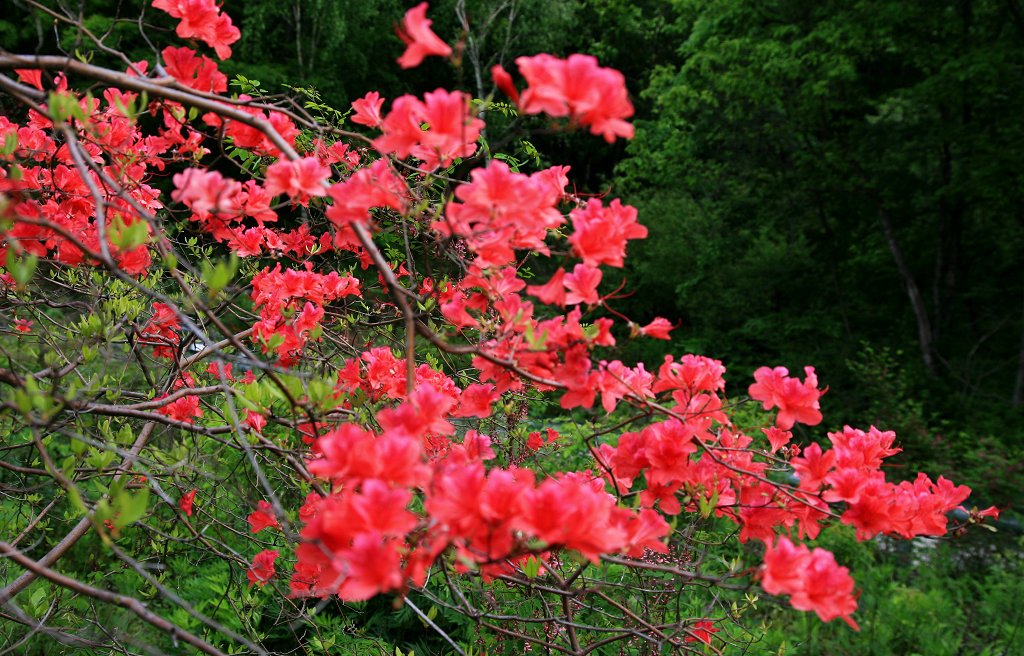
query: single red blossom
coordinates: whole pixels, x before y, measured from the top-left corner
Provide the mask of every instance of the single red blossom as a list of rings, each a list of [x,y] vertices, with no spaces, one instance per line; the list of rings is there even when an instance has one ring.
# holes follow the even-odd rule
[[[845,426],[842,433],[837,432],[828,434],[830,440],[836,453],[836,467],[842,469],[848,468],[873,470],[881,467],[884,458],[899,453],[902,449],[893,446],[896,436],[893,431],[881,431],[872,426],[868,432]]]
[[[794,545],[786,536],[780,536],[774,547],[769,544],[765,554],[762,575],[762,586],[766,592],[773,595],[788,594],[793,607],[799,610],[815,611],[825,623],[839,616],[856,630],[860,629],[850,616],[857,609],[857,601],[854,592],[854,580],[850,577],[848,568],[838,566],[832,553],[818,547],[812,551],[802,544]]]
[[[509,73],[500,65],[496,65],[491,68],[492,77],[497,87],[517,104],[519,103],[519,95],[516,89]]]
[[[401,542],[393,538],[383,538],[378,532],[368,531],[354,536],[351,547],[342,551],[342,557],[347,561],[348,571],[337,592],[343,599],[355,601],[365,600],[386,591],[400,588],[403,582],[401,566],[402,559]]]
[[[599,67],[596,57],[574,54],[563,60],[548,54],[540,54],[533,57],[520,57],[515,61],[528,84],[518,104],[525,114],[545,113],[557,117],[567,116],[578,125],[589,127],[592,134],[600,135],[611,144],[618,137],[633,138],[635,128],[624,120],[633,115],[634,109],[628,97],[624,76],[614,69]]]
[[[327,208],[327,218],[339,229],[338,236],[346,236],[351,240],[347,243],[335,241],[335,248],[344,248],[348,250],[359,248],[357,239],[348,224],[353,221],[365,225],[370,219],[370,207],[388,207],[399,212],[405,211],[404,199],[408,196],[408,190],[402,178],[395,174],[386,159],[379,159],[369,166],[358,170],[348,179],[334,184],[327,190],[334,203]]]
[[[256,432],[261,433],[263,429],[267,424],[266,419],[263,414],[258,413],[251,410],[247,410],[246,424]]]
[[[780,537],[774,548],[769,545],[764,556],[764,566],[761,584],[765,591],[774,595],[789,594],[803,587],[803,575],[809,556],[809,549],[803,544],[795,544],[785,537]]]
[[[154,357],[167,358],[173,358],[175,354],[175,346],[180,340],[176,331],[180,326],[180,322],[174,309],[167,305],[156,301],[153,305],[154,315],[150,322],[142,331],[143,343],[150,344],[155,344],[153,353]]]
[[[42,92],[43,88],[41,79],[42,69],[15,69],[15,73],[18,75],[19,81],[26,82],[30,84]]]
[[[428,129],[419,137],[419,144],[412,148],[412,155],[424,162],[423,168],[429,170],[448,165],[457,157],[468,157],[476,151],[476,142],[485,123],[471,112],[470,96],[461,92],[449,92],[439,88],[432,93],[425,93],[422,108],[421,120],[428,125]]]
[[[685,391],[689,396],[702,392],[714,392],[725,389],[724,375],[726,370],[720,361],[705,357],[688,354],[681,357],[679,362],[675,362],[673,355],[666,355],[664,364],[659,368],[658,379],[653,388],[655,393],[667,390]]]
[[[222,374],[225,380],[233,382],[234,379],[232,371],[233,367],[232,363],[221,364],[216,362],[211,362],[208,366],[205,372],[211,374],[219,380]]]
[[[812,443],[804,449],[799,457],[795,457],[791,460],[791,464],[800,482],[800,489],[816,493],[822,486],[832,470],[835,466],[836,458],[836,452],[830,449],[823,451],[818,443]]]
[[[187,423],[194,423],[194,419],[203,417],[203,410],[199,407],[200,401],[199,397],[195,395],[187,395],[155,410],[156,413],[166,416],[176,421]]]
[[[34,323],[34,322],[30,320],[20,319],[16,319],[15,322],[15,327],[19,332],[26,333],[30,332]]]
[[[241,184],[232,179],[224,177],[221,173],[198,168],[188,168],[172,177],[175,188],[171,195],[172,200],[185,204],[198,216],[204,216],[212,212],[224,213],[231,208],[236,197],[242,189]]]
[[[243,230],[233,231],[233,236],[227,243],[228,248],[240,257],[258,256],[263,253],[267,235],[270,231],[264,228],[258,227],[254,227]]]
[[[568,240],[573,247],[573,253],[582,258],[585,264],[596,267],[601,264],[622,268],[626,250],[627,240],[647,238],[648,229],[637,222],[637,209],[631,206],[625,206],[616,198],[606,208],[600,199],[595,198],[588,201],[584,207],[571,210],[570,215],[574,230],[569,236]]]
[[[640,334],[655,338],[668,340],[672,338],[667,334],[675,327],[666,319],[661,317],[657,317],[649,324],[638,329]]]
[[[119,267],[126,273],[133,276],[136,276],[146,271],[152,262],[149,250],[144,244],[131,249],[116,250],[115,258]]]
[[[328,428],[326,424],[317,424],[310,422],[306,422],[297,425],[296,428],[303,443],[307,445],[312,445],[319,437]]]
[[[408,47],[405,52],[397,61],[402,68],[411,68],[419,65],[426,56],[431,55],[446,57],[452,54],[452,49],[431,30],[432,21],[426,18],[428,2],[424,2],[411,9],[406,13],[401,28],[396,30],[399,36]]]
[[[275,574],[274,563],[280,554],[278,550],[265,550],[255,556],[252,562],[252,566],[247,572],[247,577],[249,581],[249,588],[253,583],[257,583],[261,586],[265,585]]]
[[[408,157],[419,144],[424,134],[422,126],[425,107],[421,101],[411,94],[405,94],[394,100],[391,106],[391,110],[382,120],[380,127],[384,134],[373,141],[374,148],[383,153],[393,153],[399,158]]]
[[[690,631],[691,635],[685,638],[685,642],[689,643],[696,642],[702,642],[711,645],[712,634],[720,631],[720,629],[714,628],[713,621],[700,621],[695,624],[694,628]]]
[[[197,387],[197,383],[192,373],[185,371],[182,375],[175,379],[172,385],[172,389],[175,391],[186,387],[191,388]]]
[[[784,431],[775,426],[761,429],[769,441],[771,448],[771,453],[775,453],[790,442],[793,437],[791,431]]]
[[[551,446],[560,436],[558,432],[551,428],[544,429],[546,434],[543,438],[540,431],[531,432],[528,437],[527,445],[530,450],[535,451],[539,450],[542,446]]]
[[[268,195],[272,197],[285,193],[293,200],[303,205],[307,205],[311,197],[321,197],[326,195],[327,191],[323,184],[330,174],[330,169],[322,164],[314,157],[307,157],[299,160],[280,160],[269,166],[266,172],[266,181],[264,187]]]
[[[559,268],[548,283],[544,285],[529,285],[527,288],[527,293],[534,296],[544,303],[550,305],[564,306],[566,297],[564,280],[565,278],[565,272],[563,268]]]
[[[823,622],[828,622],[837,617],[841,618],[853,628],[859,631],[859,627],[850,616],[857,609],[857,601],[854,592],[854,580],[850,577],[848,568],[838,566],[832,553],[820,548],[812,550],[804,574],[804,584],[802,589],[791,593],[790,602],[795,609],[808,611],[813,610]]]
[[[500,396],[496,391],[493,384],[471,384],[463,390],[460,396],[458,409],[451,415],[455,417],[468,417],[472,416],[483,418],[490,416],[492,412],[492,405]]]
[[[975,514],[979,517],[990,517],[995,520],[998,520],[999,516],[1002,511],[993,505],[983,510],[977,511],[971,514]]]
[[[179,507],[184,514],[190,517],[192,514],[193,508],[193,504],[197,490],[194,489],[182,495],[179,500]]]
[[[566,296],[565,302],[569,305],[584,303],[589,305],[598,303],[600,299],[597,290],[602,277],[601,270],[581,263],[575,266],[573,272],[564,276],[564,284],[569,293]]]
[[[819,399],[823,392],[817,389],[817,378],[813,367],[805,367],[806,379],[801,383],[798,379],[789,377],[789,370],[784,367],[769,368],[763,366],[754,373],[756,383],[748,388],[751,398],[762,402],[765,411],[779,406],[779,412],[776,423],[781,430],[789,430],[797,422],[809,425],[818,425],[822,420],[819,403]]]
[[[496,455],[492,447],[492,441],[490,437],[486,435],[482,435],[471,429],[465,434],[462,445],[453,445],[451,454],[460,454],[454,458],[464,457],[466,462],[477,460],[488,460],[493,459]]]
[[[280,524],[272,511],[272,506],[268,501],[258,501],[258,509],[249,515],[248,521],[251,525],[251,533],[257,533],[263,529],[268,527],[279,528]]]
[[[309,492],[306,497],[304,503],[299,510],[299,519],[304,523],[310,523],[318,511],[323,499],[317,492]]]
[[[216,63],[204,55],[199,55],[189,48],[183,47],[179,48],[167,47],[162,52],[166,71],[183,85],[207,93],[223,93],[227,91],[227,76],[219,71]]]
[[[352,106],[355,112],[350,118],[352,122],[372,127],[379,127],[382,122],[381,109],[385,100],[379,93],[374,91],[369,93],[365,96],[352,102]]]

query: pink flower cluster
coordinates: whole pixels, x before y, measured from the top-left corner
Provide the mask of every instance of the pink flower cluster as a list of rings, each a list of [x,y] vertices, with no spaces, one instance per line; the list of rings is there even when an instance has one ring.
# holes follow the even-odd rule
[[[324,316],[324,305],[331,301],[349,296],[361,296],[361,291],[358,280],[350,276],[340,276],[333,271],[326,275],[312,272],[312,262],[307,262],[305,270],[282,269],[280,263],[272,270],[266,268],[252,279],[252,299],[262,318],[254,325],[254,337],[262,343],[266,351],[275,350],[282,365],[290,365],[308,340],[312,338]]]
[[[215,0],[153,0],[152,7],[162,10],[181,21],[176,28],[177,36],[186,39],[198,39],[213,47],[219,59],[228,59],[231,55],[230,45],[240,38],[240,31],[234,26],[230,17],[226,14],[222,14]]]
[[[471,182],[458,187],[454,194],[462,203],[452,202],[447,205],[445,216],[433,222],[432,227],[444,236],[461,236],[476,255],[475,265],[483,268],[507,265],[515,258],[514,249],[529,249],[535,252],[548,253],[544,240],[548,231],[561,225],[566,221],[556,207],[564,195],[567,167],[554,167],[529,176],[511,171],[505,162],[495,159],[485,167],[471,171]]]
[[[776,544],[767,548],[763,570],[762,587],[772,595],[788,594],[793,607],[799,610],[814,611],[825,623],[841,616],[852,628],[860,630],[850,615],[856,610],[857,605],[854,593],[854,580],[850,577],[848,568],[838,566],[832,553],[816,547],[812,552],[804,545],[794,545],[786,536],[780,536]]]
[[[912,482],[904,481],[897,485],[887,481],[880,469],[883,459],[901,451],[894,447],[895,433],[872,428],[867,432],[847,426],[843,431],[828,434],[833,447],[823,451],[817,443],[809,445],[799,457],[790,461],[800,481],[800,489],[817,494],[830,503],[845,503],[846,509],[840,518],[844,523],[855,526],[858,540],[868,539],[879,533],[893,533],[908,539],[920,535],[940,536],[947,532],[947,513],[959,506],[971,494],[967,486],[956,486],[941,475],[936,483],[922,473]]]
[[[449,92],[442,89],[426,93],[423,102],[411,95],[404,95],[394,101],[390,112],[380,120],[379,126],[383,134],[372,142],[379,152],[393,154],[400,158],[412,156],[423,162],[422,168],[428,172],[452,163],[453,159],[472,155],[476,150],[476,142],[485,123],[471,113],[470,96],[459,91]],[[359,118],[367,122],[376,120],[372,113],[367,116],[357,114],[354,119]],[[375,105],[376,113],[380,106]]]
[[[748,388],[751,398],[762,402],[765,411],[776,407],[780,408],[776,423],[781,430],[788,430],[797,422],[809,425],[816,425],[822,421],[819,403],[819,399],[823,392],[817,389],[817,378],[813,367],[805,367],[806,379],[802,383],[797,379],[788,377],[789,370],[784,367],[760,367],[754,374],[756,383]]]
[[[492,73],[498,86],[518,103],[521,110],[528,114],[546,113],[554,117],[569,117],[571,122],[590,129],[591,133],[601,136],[611,144],[617,137],[632,138],[634,134],[633,126],[625,120],[633,115],[634,110],[628,96],[623,75],[614,69],[600,67],[595,57],[576,53],[563,60],[548,54],[540,54],[533,57],[516,58],[516,64],[529,85],[520,96],[513,85],[511,77],[501,66],[494,66]]]

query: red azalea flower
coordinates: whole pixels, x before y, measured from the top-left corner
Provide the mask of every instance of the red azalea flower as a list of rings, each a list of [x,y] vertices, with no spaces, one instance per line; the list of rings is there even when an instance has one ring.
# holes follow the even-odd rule
[[[754,374],[756,383],[748,388],[751,398],[762,402],[766,411],[778,406],[780,410],[775,424],[784,431],[791,429],[794,424],[799,422],[808,425],[818,425],[822,420],[819,403],[819,398],[824,392],[817,388],[818,381],[813,367],[805,367],[806,379],[802,382],[795,378],[789,377],[789,371],[784,367],[761,367]]]
[[[258,501],[258,507],[259,509],[250,514],[248,520],[251,525],[251,532],[256,533],[265,528],[272,527],[276,528],[280,526],[278,520],[272,513],[272,507],[270,503],[265,501]]]
[[[187,516],[191,516],[192,514],[194,498],[198,490],[194,489],[186,493],[179,498],[179,506],[182,512]]]
[[[253,583],[257,583],[261,586],[265,585],[275,574],[274,563],[279,554],[278,550],[265,550],[255,556],[252,563],[252,567],[247,571],[247,577],[249,581],[249,588]]]
[[[685,638],[685,642],[689,643],[696,642],[702,642],[706,644],[711,644],[712,634],[721,631],[713,627],[713,621],[702,621],[697,623],[692,631],[692,635]]]
[[[408,47],[403,55],[397,61],[402,68],[411,68],[419,65],[425,56],[434,55],[445,57],[450,56],[453,50],[430,29],[432,21],[425,17],[428,6],[426,1],[409,10],[406,14],[401,28],[397,30],[399,36]]]

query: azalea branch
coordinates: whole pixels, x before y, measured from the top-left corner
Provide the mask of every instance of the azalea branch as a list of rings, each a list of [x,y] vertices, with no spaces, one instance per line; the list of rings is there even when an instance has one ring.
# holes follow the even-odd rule
[[[209,656],[227,656],[211,644],[150,611],[137,599],[90,586],[59,573],[42,564],[27,557],[6,542],[0,540],[0,555],[9,558],[37,576],[41,576],[55,584],[73,591],[129,610],[141,619],[166,632],[173,638],[179,638]],[[0,602],[6,603],[6,597],[0,597]]]
[[[266,135],[279,150],[295,160],[298,156],[291,145],[284,141],[267,120],[235,108],[246,107],[277,112],[308,128],[319,129],[338,136],[369,142],[365,135],[324,126],[311,119],[304,118],[287,109],[274,105],[228,97],[196,90],[181,84],[178,80],[170,76],[156,78],[137,76],[86,63],[72,57],[53,55],[25,55],[13,53],[0,49],[0,69],[34,69],[53,70],[80,75],[105,83],[117,88],[143,92],[153,97],[159,97],[204,111],[211,112],[254,128]],[[43,99],[45,95],[33,89],[32,97]]]
[[[406,598],[403,603],[411,608],[421,620],[431,627],[432,629],[448,642],[459,656],[466,656],[465,651],[442,629],[429,617],[418,608],[410,599]]]
[[[133,558],[128,555],[115,544],[111,542],[108,546],[115,555],[123,562],[128,565],[142,578],[160,592],[162,596],[181,608],[192,617],[211,629],[242,644],[261,656],[268,656],[268,652],[262,648],[231,629],[199,612],[190,604],[186,602],[178,595],[154,577]]]
[[[1,552],[16,564],[65,498],[87,515],[15,582],[56,573],[49,566],[92,526],[103,545],[93,569],[120,568],[158,599],[230,642],[257,653],[284,637],[303,647],[326,649],[327,622],[315,616],[332,602],[419,591],[439,609],[461,613],[482,630],[551,652],[581,656],[610,649],[720,654],[730,638],[711,626],[739,616],[731,599],[755,585],[807,602],[823,619],[850,617],[857,605],[851,576],[825,551],[790,542],[786,526],[812,531],[838,514],[823,497],[847,503],[843,518],[875,512],[831,480],[806,491],[813,453],[778,452],[794,422],[821,423],[817,377],[795,380],[782,368],[758,370],[749,396],[779,409],[765,449],[737,418],[742,403],[723,402],[725,366],[704,356],[667,357],[658,372],[600,359],[618,336],[667,338],[672,324],[660,317],[642,328],[605,303],[621,293],[607,273],[623,266],[627,242],[647,235],[633,208],[576,194],[562,166],[526,175],[479,142],[489,101],[474,109],[464,91],[401,96],[386,113],[376,91],[354,102],[351,120],[380,134],[374,139],[322,124],[290,97],[227,98],[227,77],[210,58],[189,48],[160,49],[147,39],[158,60],[119,73],[69,56],[0,54],[0,69],[17,69],[25,85],[0,74],[0,88],[30,108],[28,120],[4,122],[2,235],[10,255],[0,295],[13,321],[2,320],[0,425],[3,475],[15,481],[17,538]],[[544,114],[613,141],[634,134],[625,77],[584,54],[565,58],[543,55],[516,59],[525,90],[499,67],[491,76],[517,108],[508,138],[515,138],[528,115]],[[406,13],[400,33],[408,48],[399,61],[406,68],[429,56],[469,62],[482,90],[485,32],[519,0],[503,0],[483,15],[486,30],[452,47],[431,31],[425,2]],[[240,34],[214,0],[153,0],[152,6],[176,19],[177,36],[206,43],[223,60]],[[53,582],[74,592],[66,614],[120,650],[128,640],[100,626],[99,602],[145,612],[139,599],[94,589],[69,576]],[[92,43],[126,61],[71,8],[44,10],[56,24],[66,52]],[[937,511],[909,520],[898,514],[857,524],[858,539],[871,532],[936,532],[942,518]],[[716,563],[721,547],[751,537],[765,544],[764,564]],[[169,582],[209,557],[220,563],[217,574],[200,574],[214,597],[200,605],[194,587]],[[895,496],[906,486],[880,488],[878,467],[835,468],[854,483]],[[461,656],[466,640],[421,610],[415,594],[409,609]],[[535,253],[550,257],[559,272],[544,285],[530,285],[526,269]],[[933,491],[913,489],[942,505],[962,501],[961,490],[941,480]],[[543,402],[576,414],[530,421],[530,405]],[[161,431],[144,458],[140,441],[124,450],[141,419],[146,436]],[[180,627],[163,617],[138,615],[177,641]],[[770,480],[786,467],[801,473],[801,486]],[[98,83],[89,96],[68,89],[69,79]],[[564,456],[555,453],[555,428],[571,433]],[[265,588],[260,598],[240,590],[245,581]],[[47,610],[34,597],[25,601],[37,617]],[[218,151],[238,169],[227,179]],[[712,513],[737,527],[721,531]],[[532,429],[548,425],[547,445]],[[134,22],[145,37],[144,8]],[[231,365],[248,369],[236,382]],[[892,446],[876,435],[880,453]]]
[[[65,123],[60,125],[58,129],[65,139],[75,167],[78,171],[81,178],[86,184],[93,199],[93,210],[95,217],[95,222],[102,263],[109,268],[117,268],[111,256],[106,236],[107,221],[106,206],[104,195],[99,189],[84,163],[76,134]]]
[[[92,524],[91,518],[87,515],[81,518],[77,524],[48,552],[37,562],[43,567],[48,567],[58,560],[82,537],[87,533]],[[117,482],[130,470],[150,437],[155,427],[155,423],[150,422],[143,426],[131,448],[125,455],[119,468],[119,472],[115,474],[113,481]],[[26,587],[37,577],[33,571],[27,571],[0,591],[0,605],[11,599]],[[17,544],[17,539],[12,547]]]

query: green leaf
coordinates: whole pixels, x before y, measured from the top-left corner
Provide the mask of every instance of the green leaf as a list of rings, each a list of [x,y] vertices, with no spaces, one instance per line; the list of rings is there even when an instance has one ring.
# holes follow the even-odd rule
[[[6,267],[10,274],[14,279],[19,291],[23,291],[32,277],[36,269],[38,262],[38,258],[30,252],[23,252],[19,259],[13,248],[8,248],[6,258]]]
[[[149,487],[144,487],[133,495],[126,491],[121,492],[115,499],[114,508],[116,515],[113,521],[113,525],[119,529],[129,525],[145,515],[148,508]]]
[[[149,233],[148,224],[143,220],[137,220],[129,226],[125,224],[123,217],[118,215],[111,227],[110,236],[111,242],[121,251],[132,250],[147,242],[149,237]]]
[[[203,261],[202,266],[202,281],[207,285],[209,297],[214,298],[229,284],[238,271],[239,265],[239,258],[233,252],[227,261],[221,260],[214,264],[207,261]]]
[[[16,131],[12,130],[5,135],[3,147],[0,153],[4,158],[8,158],[14,153],[18,146],[18,136]]]
[[[522,567],[523,572],[528,578],[533,579],[537,577],[540,569],[540,563],[536,556],[531,555],[523,562]]]

